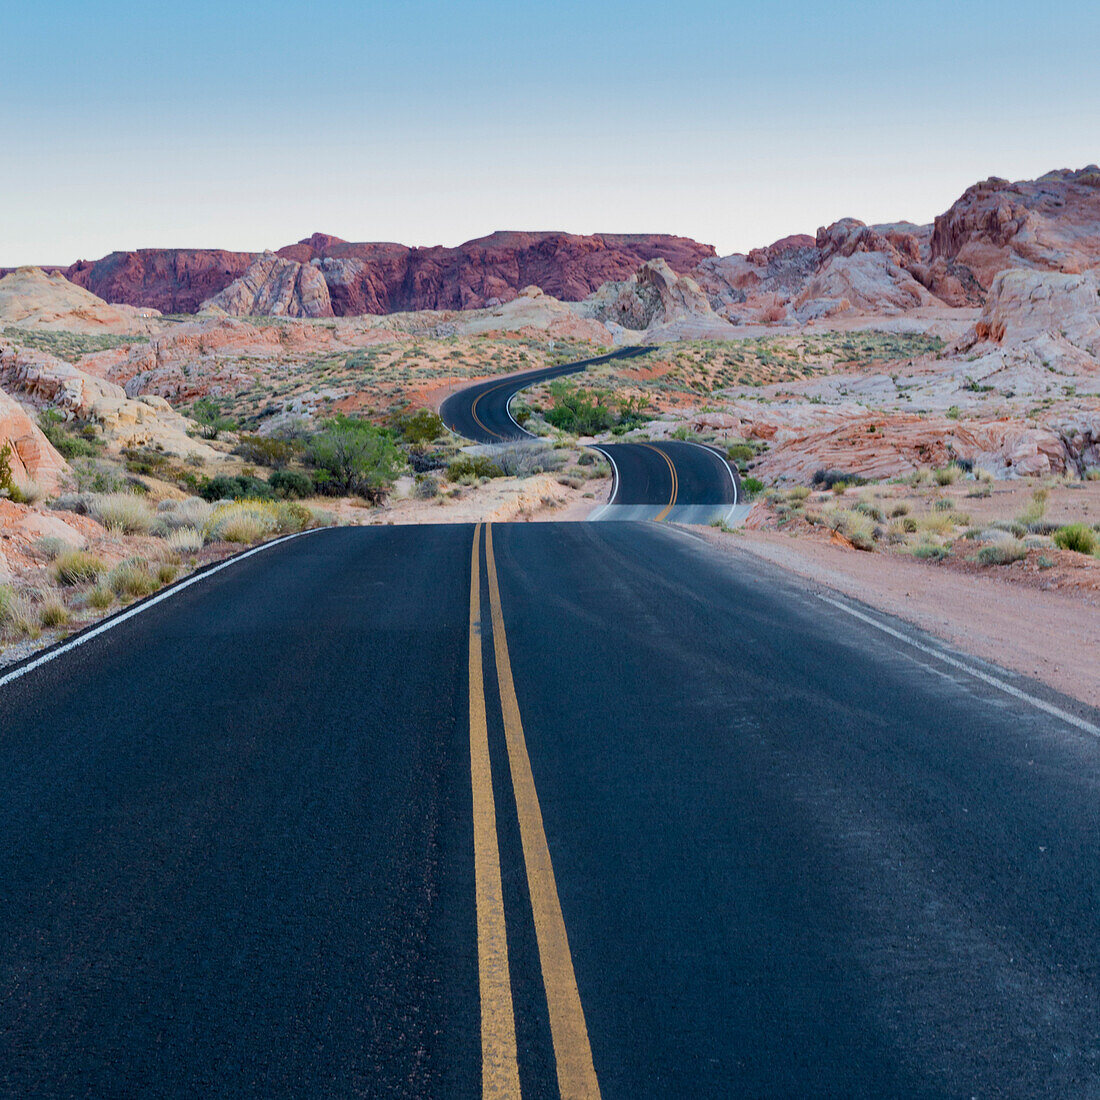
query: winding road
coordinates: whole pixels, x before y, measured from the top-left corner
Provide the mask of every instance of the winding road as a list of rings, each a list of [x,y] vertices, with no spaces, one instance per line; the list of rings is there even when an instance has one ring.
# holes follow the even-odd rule
[[[1026,680],[967,657],[904,625],[661,523],[337,528],[283,539],[186,581],[0,677],[0,1089],[4,1097],[210,1096],[227,1097],[1091,1097],[1100,1088],[1100,715]]]
[[[748,508],[740,503],[740,482],[736,473],[719,450],[693,443],[678,441],[592,444],[612,465],[613,485],[608,503],[591,514],[591,520],[648,520],[698,524],[732,520]],[[516,394],[533,385],[557,377],[582,371],[592,364],[648,353],[651,347],[631,347],[609,355],[483,381],[449,396],[440,407],[441,420],[454,432],[482,445],[537,440],[512,418],[509,405]]]

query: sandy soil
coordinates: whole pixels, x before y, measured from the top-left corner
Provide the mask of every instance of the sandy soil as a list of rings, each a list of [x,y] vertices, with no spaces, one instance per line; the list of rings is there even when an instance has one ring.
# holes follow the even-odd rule
[[[1007,668],[1031,676],[1087,704],[1100,707],[1100,596],[1037,590],[1008,581],[989,570],[979,575],[958,574],[931,564],[894,555],[864,553],[775,532],[744,531],[731,534],[708,528],[692,530],[731,554],[749,553],[904,619],[969,652]]]

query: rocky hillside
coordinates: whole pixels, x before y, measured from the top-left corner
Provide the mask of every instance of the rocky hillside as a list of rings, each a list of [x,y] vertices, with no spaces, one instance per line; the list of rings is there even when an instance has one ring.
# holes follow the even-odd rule
[[[64,271],[69,279],[109,302],[150,306],[167,313],[195,313],[209,299],[226,312],[243,314],[272,304],[292,316],[381,314],[402,311],[485,308],[513,299],[530,284],[563,301],[581,300],[606,281],[627,279],[644,261],[660,257],[681,274],[715,253],[713,247],[684,238],[666,235],[580,235],[552,232],[499,232],[454,248],[413,248],[393,243],[352,243],[320,233],[276,252],[279,259],[302,266],[273,270],[271,254],[229,252],[210,249],[151,249],[115,253],[95,262],[80,261]],[[329,297],[331,314],[325,314],[323,280]],[[218,296],[242,278],[223,302]]]

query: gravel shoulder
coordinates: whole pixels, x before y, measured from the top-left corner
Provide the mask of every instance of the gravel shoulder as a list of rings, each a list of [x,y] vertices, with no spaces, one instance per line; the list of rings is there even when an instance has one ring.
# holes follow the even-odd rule
[[[743,531],[732,534],[713,529],[695,529],[705,540],[731,554],[748,553],[905,620],[968,652],[1038,680],[1091,706],[1100,706],[1100,664],[1095,657],[1100,646],[1100,599],[1080,590],[1072,595],[1033,589],[999,579],[995,574],[965,575],[894,555],[862,553],[812,540],[773,532]]]

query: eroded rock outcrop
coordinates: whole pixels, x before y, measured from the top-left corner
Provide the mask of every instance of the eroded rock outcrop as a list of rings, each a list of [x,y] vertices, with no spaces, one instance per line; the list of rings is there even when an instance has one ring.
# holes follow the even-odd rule
[[[332,317],[333,313],[328,287],[318,267],[279,257],[272,253],[266,253],[250,266],[245,273],[216,295],[202,303],[202,311],[220,312],[236,316],[262,315],[296,317]]]
[[[0,326],[11,325],[24,328],[85,333],[105,333],[121,335],[142,335],[158,330],[158,311],[127,305],[111,305],[82,287],[71,282],[58,272],[48,273],[37,267],[22,267],[0,279]]]
[[[46,492],[55,493],[69,471],[68,465],[20,404],[7,393],[0,389],[0,451],[7,449],[8,466],[16,485],[36,484]]]
[[[966,269],[983,289],[989,290],[997,273],[1010,267],[1022,267],[1075,274],[1100,267],[1100,169],[1094,164],[1078,171],[1062,170],[1051,172],[1037,180],[1012,182],[994,176],[971,187],[943,214],[936,218],[931,241],[931,259]]]

